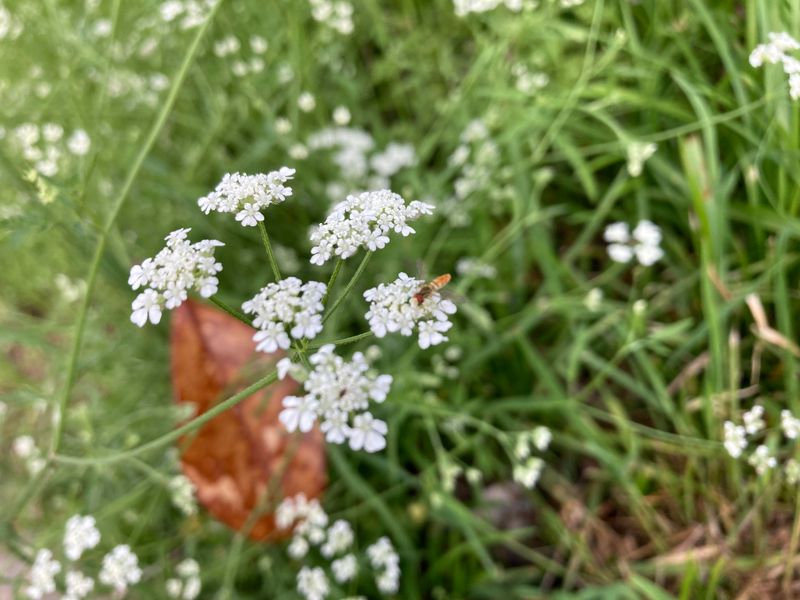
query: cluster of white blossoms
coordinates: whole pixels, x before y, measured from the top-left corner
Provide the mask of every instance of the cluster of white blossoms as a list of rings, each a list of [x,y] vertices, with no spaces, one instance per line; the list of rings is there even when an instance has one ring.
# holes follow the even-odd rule
[[[30,475],[37,475],[46,465],[46,461],[32,436],[28,435],[21,435],[14,439],[12,445],[12,449],[15,455],[24,461],[25,467]]]
[[[104,556],[98,578],[100,582],[113,588],[119,594],[123,594],[129,585],[137,583],[143,574],[138,566],[138,560],[127,545],[120,545]],[[100,542],[101,537],[96,525],[94,517],[75,515],[66,522],[63,541],[64,555],[68,561],[78,561],[86,550],[94,549]],[[40,549],[28,574],[29,584],[25,589],[25,595],[33,600],[38,600],[56,591],[56,576],[62,572],[62,566],[49,549]],[[75,569],[70,569],[65,572],[63,583],[65,594],[61,597],[65,600],[79,600],[86,597],[94,590],[95,583],[94,579]]]
[[[649,220],[640,220],[631,234],[628,223],[616,222],[606,226],[603,236],[608,245],[607,250],[609,256],[613,261],[621,263],[629,263],[634,257],[641,265],[650,266],[662,258],[664,253],[660,246],[662,238],[661,229]]]
[[[336,205],[323,223],[313,229],[309,238],[313,242],[311,264],[322,265],[335,255],[343,259],[350,257],[363,247],[372,251],[383,248],[389,241],[388,233],[393,231],[407,237],[416,231],[407,223],[423,215],[432,214],[434,206],[418,201],[412,201],[407,205],[400,195],[387,189],[346,196],[345,200]]]
[[[543,453],[549,446],[552,439],[552,434],[549,428],[542,426],[537,426],[531,431],[522,432],[516,435],[513,452],[516,463],[513,467],[512,474],[515,481],[528,489],[533,489],[537,484],[545,463],[543,459],[532,455],[534,449]]]
[[[627,161],[627,168],[628,172],[631,177],[639,177],[642,173],[645,162],[654,155],[657,150],[657,145],[654,143],[636,142],[632,142],[626,145]]]
[[[198,26],[203,23],[210,9],[216,4],[218,0],[167,0],[161,4],[160,9],[161,18],[165,22],[169,23],[174,21],[178,23],[180,28],[184,30],[190,29]]]
[[[391,142],[385,147],[383,151],[376,153],[370,158],[370,164],[374,172],[379,176],[384,178],[388,178],[394,175],[402,169],[414,165],[416,161],[416,155],[414,147],[411,144]]]
[[[321,557],[327,561],[328,572],[322,567],[303,566],[297,574],[297,590],[307,600],[323,600],[331,593],[330,576],[339,584],[351,583],[359,573],[359,560],[352,551],[355,540],[353,529],[349,522],[339,519],[331,524],[327,514],[316,499],[309,501],[302,493],[294,497],[284,499],[275,511],[276,526],[284,531],[293,527],[293,536],[288,548],[289,555],[295,559],[306,559],[313,548],[317,548]],[[383,537],[366,549],[366,555],[375,574],[375,582],[381,593],[392,594],[398,592],[400,573],[399,558],[388,538]]]
[[[259,329],[252,338],[257,344],[256,350],[269,353],[274,352],[279,348],[285,350],[289,348],[291,343],[290,336],[295,339],[313,339],[322,329],[322,312],[324,308],[322,302],[326,289],[325,283],[313,281],[304,283],[296,277],[288,277],[276,283],[271,283],[264,287],[251,299],[241,305],[246,314],[254,314],[253,327]]]
[[[455,14],[461,18],[471,13],[481,13],[490,11],[503,6],[514,12],[521,12],[523,8],[534,7],[539,3],[529,0],[453,0]]]
[[[282,380],[289,372],[294,378],[302,381],[306,396],[284,396],[282,409],[279,418],[289,432],[298,431],[309,432],[318,420],[327,442],[337,444],[348,443],[352,450],[364,450],[371,453],[382,450],[386,445],[385,436],[388,430],[386,423],[376,418],[368,411],[371,400],[381,404],[386,398],[392,383],[391,375],[373,373],[365,355],[357,351],[349,362],[334,354],[334,344],[326,344],[309,358],[313,370],[307,372],[300,364],[293,364],[287,357],[278,362],[278,375]]]
[[[766,433],[765,409],[762,405],[756,404],[742,415],[742,424],[737,424],[728,420],[723,423],[723,443],[726,451],[732,458],[741,459],[749,446],[752,438],[762,436]],[[760,476],[778,467],[778,458],[773,450],[767,444],[762,443],[757,445],[747,458],[747,463],[754,468],[755,472]],[[788,442],[793,443],[800,437],[800,418],[795,417],[791,411],[783,409],[780,415],[780,429],[784,437]],[[800,483],[800,464],[793,457],[783,463],[783,470],[787,482],[792,485]]]
[[[549,83],[550,79],[547,74],[539,71],[532,71],[523,63],[515,63],[511,69],[511,73],[515,80],[515,86],[517,90],[528,96],[533,96],[539,91],[545,88]]]
[[[214,260],[215,248],[225,245],[216,240],[205,240],[192,244],[187,238],[188,228],[174,230],[166,238],[166,246],[155,257],[147,259],[140,264],[132,267],[128,282],[134,291],[143,287],[147,288],[132,301],[131,321],[140,327],[149,321],[155,325],[160,321],[163,309],[173,309],[181,305],[186,298],[188,290],[195,290],[204,298],[210,297],[217,292],[219,282],[216,276],[222,269],[222,265]]]
[[[185,515],[190,516],[196,514],[198,510],[195,494],[196,490],[194,485],[190,479],[183,474],[179,474],[171,478],[168,483],[168,487],[173,505]]]
[[[167,580],[166,585],[166,592],[169,597],[184,600],[193,600],[198,597],[202,588],[201,584],[199,563],[191,558],[186,558],[176,566],[176,572],[177,576]]]
[[[497,276],[497,270],[495,266],[485,262],[478,258],[469,257],[465,257],[458,260],[456,264],[455,270],[457,274],[467,277],[493,279]]]
[[[0,40],[15,40],[20,36],[24,29],[22,22],[18,19],[0,2]]]
[[[244,226],[254,226],[265,219],[261,211],[271,205],[283,202],[288,197],[292,195],[292,188],[285,185],[295,175],[295,170],[284,166],[278,170],[265,174],[261,173],[253,175],[237,173],[227,173],[212,192],[198,200],[198,205],[205,215],[213,211],[223,213],[236,213],[235,219]]]
[[[800,49],[800,43],[786,32],[768,34],[769,43],[758,45],[751,53],[749,59],[750,65],[756,69],[766,64],[781,64],[784,72],[788,77],[790,96],[793,100],[800,99],[800,61],[786,53]]]
[[[231,56],[230,70],[233,75],[241,77],[262,72],[265,68],[266,64],[261,55],[265,53],[268,48],[268,41],[259,35],[252,36],[249,41],[249,57],[241,51],[243,44],[235,35],[229,35],[216,41],[213,46],[213,51],[216,57],[224,59]]]
[[[18,126],[11,131],[11,140],[24,159],[32,163],[37,172],[46,177],[54,177],[58,174],[68,153],[76,157],[84,156],[90,151],[91,141],[88,134],[82,129],[76,129],[66,139],[64,128],[56,123],[47,123],[41,126],[33,123],[25,123]]]
[[[349,2],[345,0],[309,0],[312,12],[312,16],[316,21],[324,24],[341,34],[348,35],[353,32],[354,26],[352,17],[354,12],[353,5]]]
[[[365,131],[360,129],[340,126],[321,129],[310,136],[307,141],[308,149],[313,150],[325,150],[330,149],[334,150],[333,160],[339,169],[342,177],[348,181],[357,180],[365,176],[369,170],[368,154],[374,147],[375,143],[371,135]]]
[[[373,333],[381,339],[388,333],[398,332],[404,336],[411,336],[416,327],[418,333],[418,345],[423,349],[445,342],[449,339],[444,335],[452,326],[448,316],[456,312],[455,304],[441,295],[438,291],[432,290],[422,293],[425,282],[411,277],[401,271],[396,280],[388,284],[381,284],[364,292],[364,297],[369,303],[369,309],[365,316]]]

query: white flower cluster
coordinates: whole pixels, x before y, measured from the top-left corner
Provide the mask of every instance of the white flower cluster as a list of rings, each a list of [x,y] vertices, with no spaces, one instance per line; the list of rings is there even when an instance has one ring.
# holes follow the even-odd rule
[[[373,251],[384,247],[389,241],[388,232],[393,231],[407,237],[416,231],[407,223],[423,215],[432,214],[434,206],[418,201],[412,201],[407,206],[401,196],[389,190],[379,190],[350,196],[335,206],[324,222],[313,230],[310,237],[313,244],[311,263],[321,265],[335,255],[343,259],[352,256],[360,248],[366,248]]]
[[[458,260],[455,269],[456,273],[462,276],[466,276],[476,278],[494,279],[497,275],[497,271],[496,267],[477,258],[465,257]]]
[[[375,153],[370,160],[370,164],[374,172],[379,176],[384,178],[388,178],[394,175],[402,169],[414,165],[416,161],[416,155],[414,147],[410,144],[405,144],[390,142],[382,152]]]
[[[174,21],[178,22],[181,29],[186,30],[196,27],[203,23],[209,10],[216,4],[217,0],[167,0],[161,4],[160,9],[161,18],[165,22],[169,23]]]
[[[186,558],[176,566],[176,571],[177,577],[168,579],[166,583],[166,592],[169,597],[184,600],[195,600],[199,595],[202,587],[199,575],[200,571],[199,564],[193,558]]]
[[[348,35],[353,32],[354,27],[352,18],[354,10],[353,6],[350,2],[343,0],[309,0],[312,11],[312,16],[316,21],[324,24],[336,31],[344,35]]]
[[[453,0],[455,14],[461,18],[471,13],[481,13],[490,11],[503,6],[514,12],[519,12],[528,6],[535,6],[535,2],[520,0]]]
[[[290,336],[298,340],[303,338],[312,339],[322,330],[322,312],[324,308],[322,302],[326,289],[325,284],[314,281],[304,283],[296,277],[288,277],[276,283],[271,283],[261,289],[255,297],[243,303],[242,307],[245,313],[254,314],[253,326],[258,329],[252,338],[257,344],[256,350],[271,353],[280,348],[285,350],[289,348],[291,343]]]
[[[15,40],[20,36],[24,28],[22,22],[18,19],[0,2],[0,40]]]
[[[240,52],[242,45],[239,39],[234,35],[229,35],[216,41],[213,46],[213,51],[216,57],[224,59],[231,56],[230,70],[236,77],[241,77],[262,72],[267,65],[261,55],[268,49],[268,44],[267,40],[260,36],[252,36],[249,41],[249,47],[250,55],[249,57]]]
[[[132,304],[131,321],[140,327],[149,321],[156,325],[160,320],[163,308],[172,309],[180,306],[187,297],[187,290],[194,289],[203,297],[209,297],[216,293],[218,288],[218,280],[216,276],[222,269],[222,265],[214,260],[214,248],[225,245],[216,240],[205,240],[192,244],[187,239],[188,228],[174,230],[166,238],[166,246],[155,257],[147,259],[140,264],[132,267],[128,282],[134,291],[143,286],[147,288],[135,298]]]
[[[627,158],[627,168],[628,172],[631,177],[639,177],[642,173],[645,162],[654,155],[657,149],[657,145],[653,143],[635,142],[631,142],[626,146]]]
[[[196,514],[198,510],[197,503],[195,497],[195,487],[191,480],[184,475],[180,474],[171,478],[168,483],[168,487],[173,505],[181,511],[185,515],[190,516]]]
[[[100,573],[98,577],[101,583],[113,587],[117,593],[123,593],[127,590],[128,586],[138,583],[142,577],[142,572],[138,565],[138,559],[127,544],[117,546],[110,552],[104,556]]]
[[[374,146],[374,140],[370,134],[360,129],[347,127],[332,127],[317,131],[308,138],[307,145],[310,150],[319,150],[334,149],[333,159],[339,169],[342,177],[348,181],[357,180],[365,177],[369,169],[369,165],[367,156]]]
[[[402,335],[411,336],[415,327],[418,331],[418,344],[423,349],[445,342],[449,339],[443,334],[453,327],[447,316],[456,313],[456,306],[452,301],[445,299],[437,290],[422,294],[424,281],[412,278],[401,272],[395,280],[388,284],[381,284],[364,292],[364,297],[369,303],[369,309],[365,316],[373,333],[381,339],[388,333],[398,332]]]
[[[621,263],[629,263],[634,257],[641,265],[650,266],[662,258],[664,253],[660,246],[662,238],[661,229],[649,220],[640,220],[631,234],[628,224],[623,222],[612,223],[606,227],[603,236],[608,245],[607,250],[609,256],[613,261]]]
[[[140,580],[142,573],[138,566],[138,560],[127,545],[122,545],[115,548],[103,558],[102,568],[98,577],[100,582],[113,587],[118,594],[125,593],[129,584],[135,584]],[[63,541],[64,555],[69,561],[78,561],[85,551],[97,547],[101,538],[94,517],[75,515],[66,521]],[[34,600],[38,600],[56,590],[56,577],[62,570],[62,566],[49,549],[40,549],[28,574],[29,584],[25,589],[25,595]],[[94,589],[95,583],[94,579],[74,569],[70,569],[65,574],[63,584],[66,591],[62,600],[79,600],[88,596]]]
[[[250,175],[238,173],[227,173],[212,192],[198,200],[198,206],[206,215],[212,211],[224,213],[236,213],[235,219],[244,226],[256,226],[258,222],[263,221],[264,217],[261,211],[271,205],[283,202],[288,197],[292,195],[292,188],[283,185],[294,177],[295,170],[284,166],[278,170],[265,174]]]
[[[786,52],[800,50],[800,43],[786,32],[768,34],[769,43],[758,45],[751,53],[749,59],[750,65],[756,69],[766,64],[781,64],[784,72],[788,77],[790,96],[793,100],[800,99],[800,62]]]
[[[532,71],[523,63],[516,63],[511,67],[511,72],[515,79],[515,87],[522,93],[529,96],[533,96],[539,91],[543,89],[548,85],[550,80],[547,74],[539,71]]]
[[[349,522],[340,519],[329,525],[329,517],[316,499],[309,501],[302,493],[292,498],[285,498],[277,508],[275,515],[277,528],[285,530],[294,527],[292,540],[288,548],[289,555],[296,560],[305,559],[313,548],[318,548],[321,556],[328,561],[333,578],[339,584],[350,582],[356,577],[359,569],[358,558],[351,552],[355,541],[353,529]],[[393,594],[398,591],[400,573],[399,558],[388,538],[383,537],[367,548],[366,553],[370,563],[376,574],[375,583],[382,593]],[[331,588],[329,576],[322,567],[303,566],[297,574],[297,590],[307,600],[322,600],[330,594]]]
[[[79,129],[74,130],[68,138],[64,138],[64,128],[56,123],[47,123],[41,126],[31,123],[24,123],[13,129],[11,133],[11,140],[26,161],[30,161],[38,173],[47,177],[55,177],[61,169],[66,155],[64,150],[77,157],[84,156],[90,151],[91,141],[86,131]]]
[[[15,455],[24,461],[25,467],[30,475],[37,475],[46,465],[46,461],[42,455],[40,450],[37,446],[33,437],[29,435],[22,435],[15,438],[12,444],[12,449]]]
[[[334,344],[327,344],[309,358],[313,370],[304,373],[301,365],[292,364],[287,357],[278,362],[278,374],[282,380],[290,371],[295,378],[304,379],[303,384],[306,396],[286,396],[283,400],[283,409],[278,417],[290,433],[296,430],[307,432],[312,429],[317,420],[322,421],[320,426],[328,442],[342,445],[346,440],[352,450],[364,450],[371,453],[382,450],[386,446],[385,436],[388,430],[385,422],[375,418],[368,410],[371,400],[381,404],[386,398],[392,384],[392,376],[383,374],[379,375],[371,372],[369,363],[362,353],[356,352],[349,362],[334,354]]]
[[[756,404],[742,415],[742,425],[729,421],[725,421],[723,427],[723,441],[725,449],[730,456],[737,459],[742,458],[749,445],[749,438],[760,436],[766,432],[765,410],[762,405]],[[774,452],[765,444],[759,444],[747,458],[747,463],[752,466],[760,477],[778,466],[778,459]],[[789,410],[782,410],[780,416],[780,428],[784,438],[790,442],[797,440],[800,435],[800,418],[795,417]],[[795,484],[800,483],[800,463],[793,459],[789,459],[782,465],[788,484]]]
[[[516,435],[516,439],[513,450],[516,463],[513,467],[512,474],[515,481],[528,489],[533,489],[537,484],[545,463],[543,459],[531,455],[534,449],[543,453],[549,446],[552,439],[552,434],[549,428],[542,426],[537,426],[531,431],[522,432]]]

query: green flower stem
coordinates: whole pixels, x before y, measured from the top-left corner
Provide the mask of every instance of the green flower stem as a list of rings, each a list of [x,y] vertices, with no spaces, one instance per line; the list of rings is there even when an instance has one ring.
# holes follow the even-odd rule
[[[322,323],[324,324],[333,314],[338,308],[342,301],[346,298],[365,269],[368,262],[372,254],[372,251],[367,251],[355,273],[346,286],[343,292],[336,300],[328,312],[323,316]]]
[[[258,226],[265,249],[268,257],[275,281],[277,282],[281,281],[282,277],[274,255],[267,231],[265,226],[264,221],[259,221]]]
[[[53,455],[53,462],[78,466],[97,466],[115,463],[135,457],[168,444],[182,436],[195,430],[218,415],[235,406],[257,391],[271,384],[277,380],[277,371],[273,370],[270,374],[258,380],[236,394],[224,400],[200,415],[181,426],[155,439],[134,448],[106,456],[94,457],[80,457],[61,455]]]
[[[54,412],[53,427],[48,452],[48,467],[61,443],[65,420],[64,416],[76,377],[78,357],[82,344],[91,297],[95,287],[100,263],[106,246],[109,235],[147,156],[155,143],[174,105],[180,90],[199,47],[201,41],[208,30],[222,1],[214,5],[202,26],[197,31],[179,69],[168,94],[146,138],[130,168],[97,241],[86,279],[86,288],[80,307],[68,359],[65,381]],[[27,504],[29,490],[36,492],[48,469],[46,467],[36,475],[5,518],[14,519]]]
[[[221,301],[217,296],[213,296],[209,298],[217,307],[223,310],[230,315],[249,326],[253,326],[251,320],[245,315],[243,313]]]
[[[357,335],[329,342],[320,342],[308,345],[308,349],[310,350],[319,348],[324,345],[328,344],[332,344],[336,346],[351,344],[367,338],[373,335],[372,331],[368,331]]]
[[[337,261],[333,272],[327,284],[325,293],[322,300],[322,303],[325,304],[329,295],[338,276],[344,263],[344,259],[339,258]]]

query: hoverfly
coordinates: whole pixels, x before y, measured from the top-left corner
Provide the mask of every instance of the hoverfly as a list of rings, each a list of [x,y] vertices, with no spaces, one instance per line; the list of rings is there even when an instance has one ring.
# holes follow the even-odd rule
[[[450,282],[451,278],[451,274],[442,274],[430,281],[423,284],[413,296],[417,303],[421,304],[432,294],[438,291]]]

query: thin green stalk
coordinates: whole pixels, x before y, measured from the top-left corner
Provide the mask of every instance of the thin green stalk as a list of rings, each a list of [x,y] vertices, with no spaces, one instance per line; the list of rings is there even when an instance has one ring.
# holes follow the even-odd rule
[[[252,324],[251,320],[245,315],[241,312],[234,308],[228,305],[215,296],[208,298],[218,307],[223,310],[230,315],[247,325],[251,326]]]
[[[143,144],[134,160],[97,241],[86,279],[86,289],[78,313],[78,318],[68,358],[66,378],[54,413],[53,428],[48,451],[48,466],[60,446],[65,421],[64,416],[69,398],[76,378],[77,362],[85,330],[87,316],[92,294],[95,286],[100,262],[110,233],[145,159],[155,143],[169,115],[203,37],[210,25],[221,3],[212,8],[202,27],[198,30],[186,54],[165,101]],[[12,520],[27,503],[27,498],[15,503],[8,518]],[[35,489],[46,473],[46,467],[34,479],[29,489]]]
[[[226,399],[185,424],[155,439],[134,448],[106,456],[88,458],[62,455],[55,454],[52,458],[54,462],[59,463],[80,466],[96,466],[110,464],[129,459],[168,444],[185,434],[195,430],[218,415],[235,406],[257,391],[269,385],[277,380],[277,370],[270,373],[236,394]]]
[[[322,303],[325,304],[329,295],[338,276],[344,263],[344,259],[339,258],[337,261],[333,272],[327,284],[325,293],[322,300]]]
[[[282,277],[273,252],[267,231],[263,221],[259,221],[258,226],[261,236],[276,283],[283,278]]]
[[[332,344],[336,346],[351,344],[367,338],[373,335],[373,331],[369,331],[357,335],[339,339],[334,341],[328,342],[320,342],[314,343],[309,345],[307,349],[311,350],[313,349],[317,349],[324,345],[328,344]]]
[[[367,251],[355,273],[346,286],[343,292],[336,300],[329,311],[324,316],[322,320],[323,324],[329,319],[338,308],[341,303],[348,295],[363,272],[372,254],[372,251]]]

